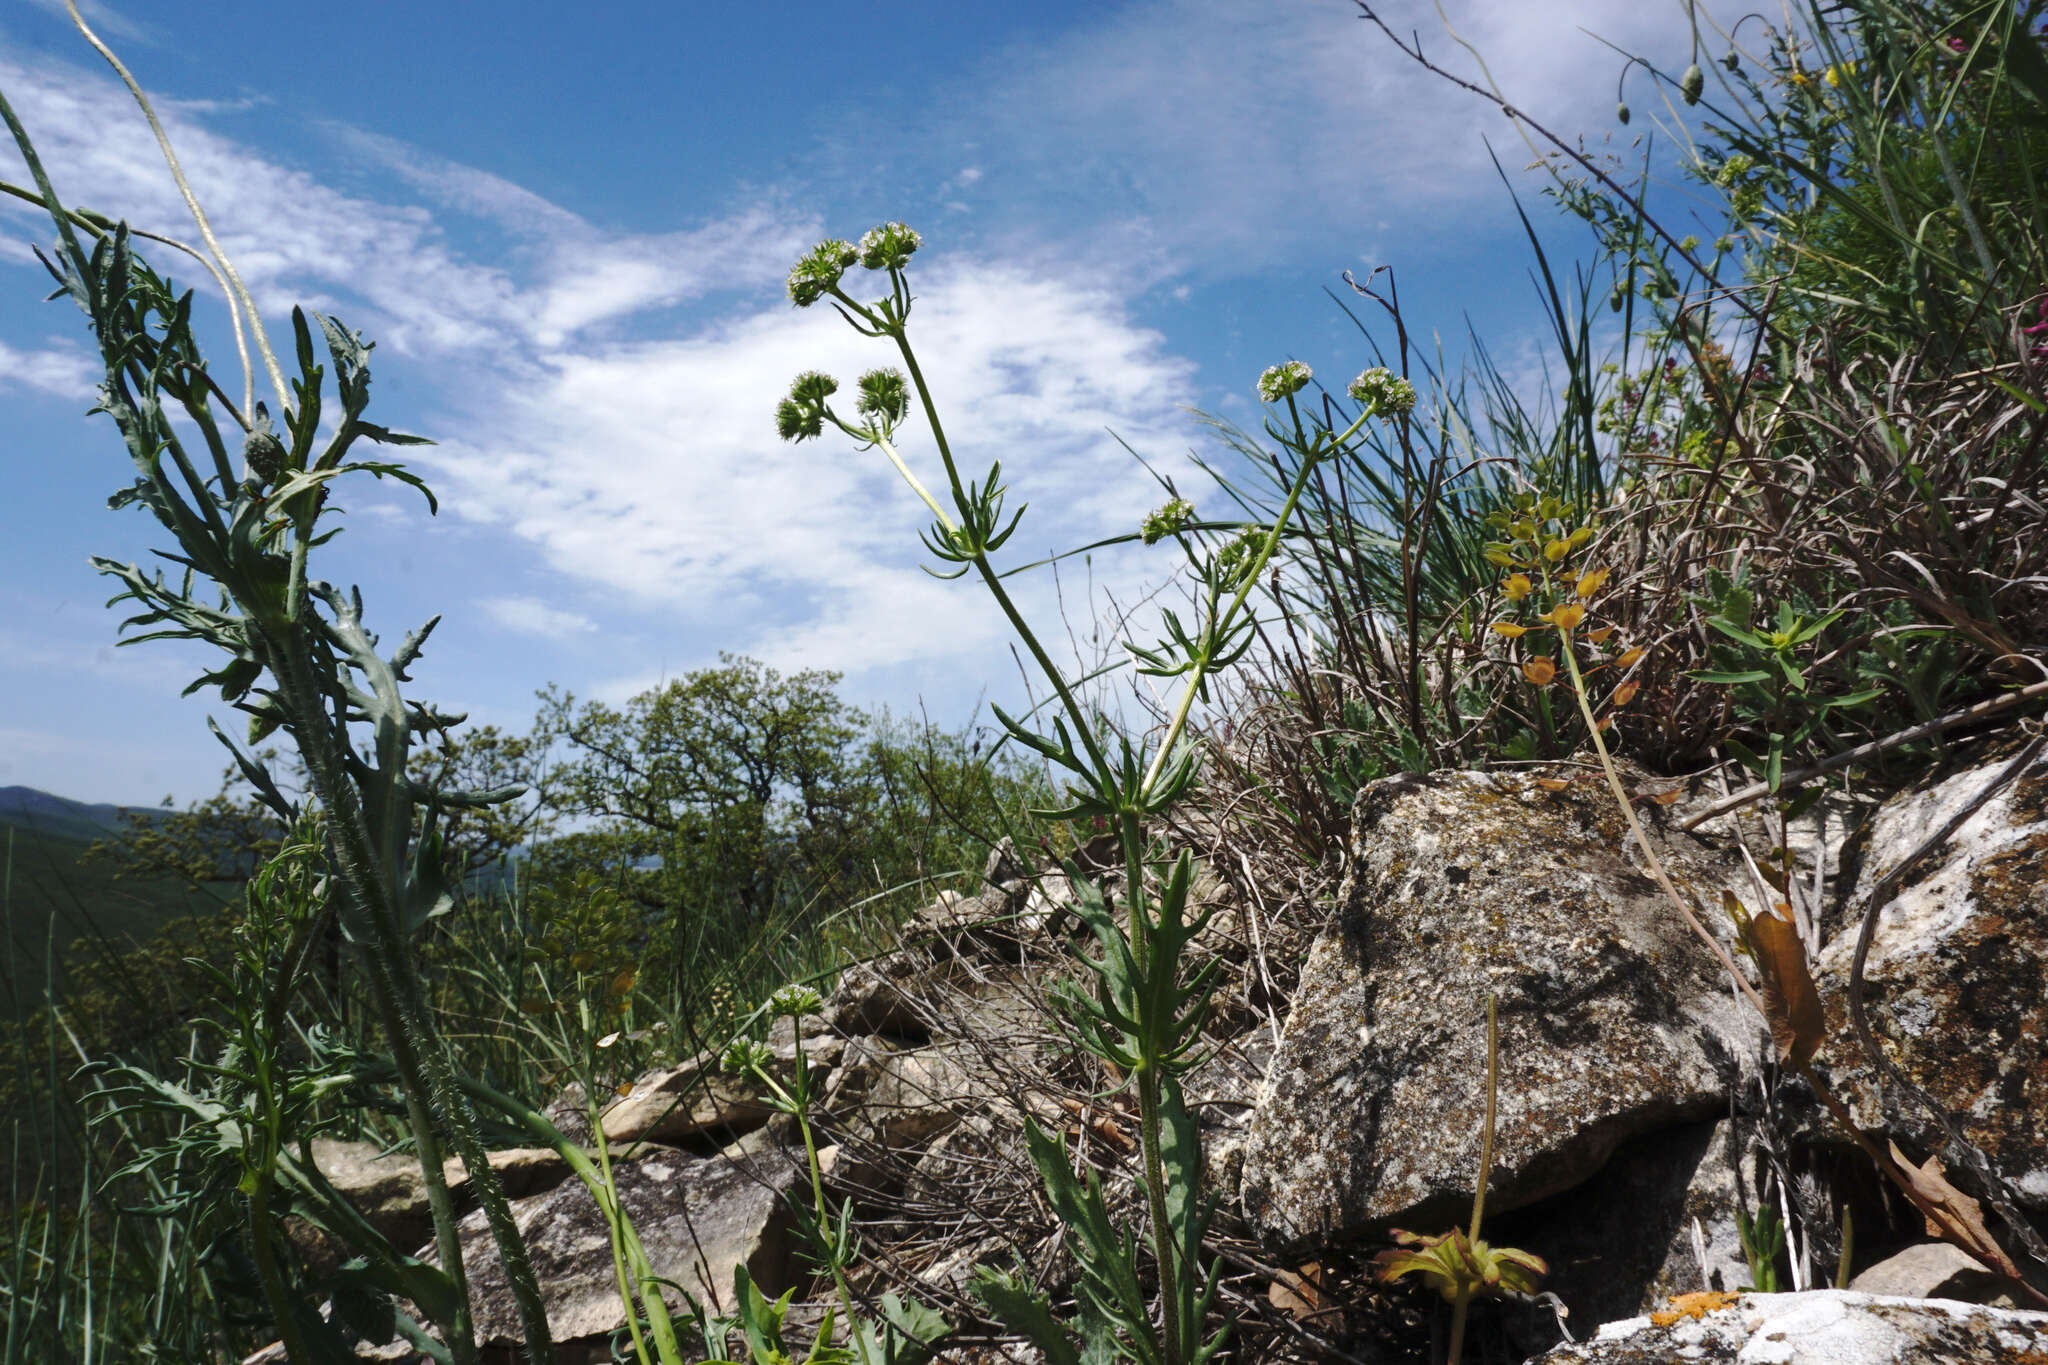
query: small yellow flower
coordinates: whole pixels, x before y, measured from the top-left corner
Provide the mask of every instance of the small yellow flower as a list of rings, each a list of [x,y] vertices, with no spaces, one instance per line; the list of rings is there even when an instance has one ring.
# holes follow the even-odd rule
[[[1601,590],[1610,574],[1610,569],[1600,568],[1584,574],[1579,579],[1575,588],[1576,595],[1583,600],[1589,600]]]
[[[1503,585],[1504,595],[1511,601],[1519,601],[1528,596],[1533,590],[1533,583],[1526,575],[1517,573],[1510,576]]]
[[[1625,668],[1631,667],[1647,655],[1647,649],[1640,647],[1634,647],[1621,654],[1615,661],[1618,667]]]
[[[1525,679],[1535,686],[1541,687],[1549,685],[1557,675],[1554,663],[1547,656],[1537,656],[1524,663],[1521,670]]]
[[[1615,628],[1610,626],[1588,632],[1584,638],[1590,643],[1596,646],[1604,644],[1613,634]]]
[[[1494,632],[1511,639],[1523,636],[1527,628],[1518,624],[1502,621],[1492,622],[1491,628]]]
[[[1544,546],[1544,557],[1553,563],[1561,562],[1569,553],[1572,547],[1568,539],[1553,539]]]
[[[1615,689],[1612,700],[1614,706],[1624,706],[1636,696],[1640,688],[1639,682],[1632,680],[1623,683]]]
[[[1543,614],[1538,618],[1553,625],[1563,632],[1574,629],[1584,620],[1585,608],[1577,602],[1559,604],[1550,612]]]

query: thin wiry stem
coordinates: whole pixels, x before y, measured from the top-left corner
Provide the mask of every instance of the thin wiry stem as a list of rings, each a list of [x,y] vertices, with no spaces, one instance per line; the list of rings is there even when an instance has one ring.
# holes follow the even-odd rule
[[[204,210],[192,190],[173,147],[147,95],[112,49],[89,27],[74,0],[65,0],[66,9],[78,30],[121,78],[147,119],[188,210],[192,213],[207,249],[219,267],[215,278],[224,277],[229,289],[235,336],[245,377],[244,412],[253,411],[253,379],[239,317],[232,305],[236,298],[247,312],[250,328],[277,398],[280,414],[290,407],[289,392],[253,298],[216,238]]]

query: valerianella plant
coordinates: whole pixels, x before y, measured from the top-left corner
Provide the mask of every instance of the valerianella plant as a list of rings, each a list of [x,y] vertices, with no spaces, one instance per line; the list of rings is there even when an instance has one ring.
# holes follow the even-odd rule
[[[1113,825],[1122,846],[1124,917],[1120,919],[1107,891],[1081,880],[1080,911],[1102,953],[1089,962],[1096,990],[1068,995],[1074,1040],[1115,1067],[1138,1101],[1148,1244],[1160,1288],[1156,1316],[1140,1274],[1138,1237],[1116,1228],[1094,1175],[1078,1180],[1063,1142],[1031,1125],[1027,1143],[1080,1264],[1079,1319],[1058,1323],[1043,1296],[1015,1277],[984,1269],[976,1287],[993,1311],[1062,1365],[1102,1359],[1106,1350],[1143,1365],[1197,1365],[1222,1349],[1228,1328],[1206,1325],[1220,1273],[1201,1253],[1211,1209],[1196,1194],[1201,1162],[1199,1135],[1181,1088],[1207,1013],[1216,967],[1183,961],[1209,914],[1191,914],[1192,855],[1183,848],[1160,879],[1147,885],[1147,824],[1190,794],[1198,774],[1200,751],[1186,736],[1191,713],[1215,674],[1241,658],[1256,637],[1249,596],[1276,549],[1316,463],[1346,450],[1368,421],[1401,413],[1414,397],[1401,381],[1361,375],[1363,414],[1341,433],[1304,418],[1296,399],[1312,375],[1300,361],[1274,366],[1258,378],[1259,398],[1282,413],[1267,429],[1300,457],[1298,475],[1277,517],[1212,551],[1195,538],[1193,506],[1177,498],[1147,518],[1138,536],[1148,544],[1171,537],[1181,546],[1197,584],[1198,614],[1192,624],[1166,612],[1166,637],[1150,648],[1126,645],[1141,674],[1181,680],[1182,693],[1162,734],[1153,739],[1116,733],[1088,710],[1027,621],[992,560],[1014,532],[1025,509],[1008,510],[1000,463],[978,480],[966,476],[908,334],[913,301],[905,272],[922,239],[902,223],[888,223],[865,234],[857,245],[829,238],[799,259],[788,276],[789,297],[800,308],[827,301],[856,332],[893,344],[899,366],[861,375],[850,415],[833,406],[838,382],[814,371],[800,375],[776,409],[777,430],[793,442],[819,437],[829,425],[865,448],[879,448],[934,517],[923,538],[943,577],[978,576],[1053,691],[1059,705],[1048,734],[996,711],[1011,736],[1057,766],[1068,780],[1067,806],[1038,814],[1051,819],[1101,819]],[[937,497],[910,467],[895,442],[913,398],[931,430],[944,482]]]

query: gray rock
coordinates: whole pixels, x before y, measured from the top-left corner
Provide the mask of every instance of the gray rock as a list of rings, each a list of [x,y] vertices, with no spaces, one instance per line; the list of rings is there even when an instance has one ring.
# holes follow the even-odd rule
[[[316,1138],[310,1143],[315,1164],[337,1193],[398,1247],[409,1247],[424,1239],[432,1226],[425,1181],[416,1158],[409,1152],[387,1152],[375,1143]],[[570,1168],[557,1151],[547,1148],[516,1148],[490,1152],[490,1162],[510,1198],[542,1193],[569,1178]],[[443,1175],[459,1208],[468,1208],[467,1173],[459,1157],[444,1162]],[[304,1234],[313,1241],[324,1244],[325,1238],[307,1227]]]
[[[2010,1311],[1947,1301],[1885,1297],[1843,1290],[1823,1290],[1797,1294],[1746,1294],[1730,1305],[1660,1326],[1645,1316],[1607,1325],[1592,1341],[1555,1347],[1535,1365],[1665,1365],[1669,1362],[1738,1365],[2035,1365],[2048,1350],[2048,1313]]]
[[[1908,1077],[1935,1096],[2013,1185],[2023,1206],[2048,1211],[2048,953],[2048,764],[2037,764],[1968,819],[1945,849],[1929,856],[1881,912],[1864,976],[1874,1024],[1882,1044]],[[1882,1089],[1848,1026],[1846,991],[1857,926],[1849,924],[1824,948],[1817,975],[1834,1027],[1820,1059],[1860,1126],[1879,1128],[1918,1152],[1941,1152],[1947,1138],[1921,1105],[1889,1083]],[[1991,762],[1886,802],[1874,820],[1858,884],[1870,887],[1981,789],[2001,764]],[[1960,1162],[1943,1161],[1958,1181],[1969,1182]]]
[[[792,1284],[790,1215],[784,1197],[797,1184],[793,1163],[766,1158],[745,1163],[664,1152],[614,1168],[620,1201],[634,1225],[657,1275],[680,1284],[706,1305],[731,1309],[732,1272],[741,1263],[771,1297]],[[545,1194],[513,1202],[513,1216],[525,1239],[555,1339],[565,1342],[611,1333],[625,1324],[607,1226],[592,1196],[579,1180]],[[460,1222],[479,1342],[513,1343],[521,1340],[517,1310],[480,1210]],[[431,1244],[419,1253],[423,1260],[437,1261]],[[670,1295],[672,1311],[684,1311],[679,1296]]]
[[[1760,1065],[1761,1022],[1733,1004],[1724,970],[1630,855],[1619,810],[1598,778],[1567,768],[1527,775],[1460,772],[1380,781],[1360,792],[1338,911],[1305,964],[1278,1057],[1252,1118],[1243,1174],[1243,1210],[1263,1241],[1288,1248],[1356,1238],[1395,1222],[1429,1231],[1465,1216],[1478,1160],[1485,1102],[1485,996],[1499,993],[1502,1036],[1498,1140],[1488,1210],[1501,1213],[1578,1185],[1631,1136],[1716,1116],[1737,1079]],[[1738,884],[1735,867],[1700,841],[1676,833],[1660,840],[1671,873],[1701,889]],[[1563,776],[1571,785],[1548,792],[1534,779]]]
[[[767,1090],[751,1077],[725,1072],[719,1054],[709,1050],[673,1066],[641,1073],[626,1094],[612,1101],[600,1116],[609,1142],[679,1144],[731,1139],[761,1129],[777,1112],[768,1101]],[[572,1085],[545,1111],[550,1120],[571,1140],[587,1141],[592,1137],[579,1086]],[[845,1043],[838,1036],[806,1030],[805,1057],[814,1079],[821,1080],[837,1061]],[[796,1053],[793,1032],[786,1017],[769,1039],[770,1048],[786,1070],[793,1065]]]
[[[900,1152],[920,1148],[953,1127],[967,1114],[987,1104],[986,1087],[977,1079],[972,1058],[957,1044],[938,1044],[898,1051],[877,1039],[858,1039],[848,1045],[842,1065],[831,1076],[824,1102],[825,1111],[840,1119],[849,1134],[865,1146]]]
[[[1848,1288],[1871,1294],[1923,1298],[1935,1298],[1982,1303],[1999,1296],[2006,1281],[1966,1253],[1948,1243],[1932,1242],[1909,1247],[1855,1275]]]

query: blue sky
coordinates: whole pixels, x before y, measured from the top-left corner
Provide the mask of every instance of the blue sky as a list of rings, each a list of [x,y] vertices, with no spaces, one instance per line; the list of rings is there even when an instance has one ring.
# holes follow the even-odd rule
[[[917,507],[880,461],[831,440],[789,448],[773,439],[770,410],[797,369],[855,373],[887,359],[827,314],[790,309],[780,287],[790,259],[813,240],[903,218],[925,233],[913,332],[969,465],[1000,457],[1031,510],[1014,544],[1028,558],[1131,528],[1160,495],[1110,429],[1203,501],[1187,453],[1212,450],[1187,408],[1253,421],[1252,379],[1290,354],[1339,379],[1370,361],[1351,324],[1324,295],[1344,271],[1395,266],[1412,324],[1457,346],[1469,316],[1503,355],[1533,345],[1540,325],[1522,240],[1484,139],[1533,195],[1528,150],[1498,112],[1414,70],[1340,0],[896,6],[120,2],[87,11],[153,94],[226,247],[282,336],[293,302],[335,314],[377,341],[373,418],[438,440],[415,461],[444,500],[439,518],[395,491],[359,486],[324,574],[363,586],[372,623],[391,636],[444,612],[414,691],[484,721],[523,726],[544,683],[614,701],[734,650],[778,666],[841,669],[849,698],[951,723],[1022,690],[1004,633],[974,589],[920,573]],[[163,537],[143,513],[104,510],[126,467],[110,424],[84,420],[93,369],[76,309],[54,302],[27,246],[49,234],[24,205],[0,201],[0,522],[0,778],[94,801],[190,800],[213,789],[226,757],[206,733],[204,700],[175,698],[200,658],[173,645],[121,648],[88,554],[141,560]],[[177,237],[193,234],[145,125],[52,0],[0,6],[0,80],[68,200]],[[1612,135],[1615,57],[1587,31],[1682,67],[1684,11],[1623,0],[1445,1],[1513,101],[1590,142]],[[1040,616],[1139,598],[1171,565],[1114,553],[1024,590]],[[1432,6],[1404,0],[1381,11],[1464,70]],[[8,147],[0,179],[25,179]]]

